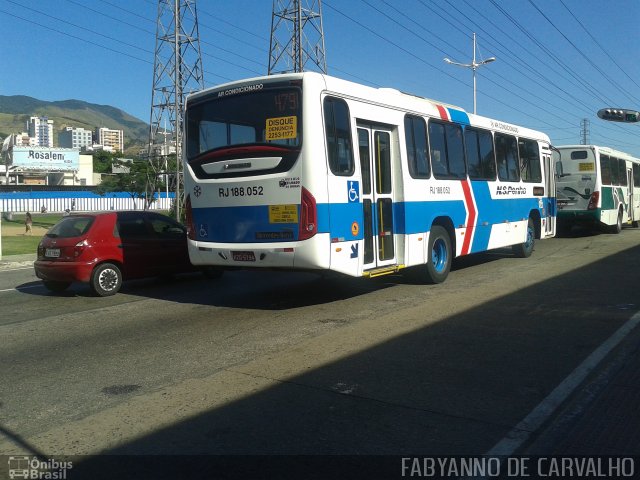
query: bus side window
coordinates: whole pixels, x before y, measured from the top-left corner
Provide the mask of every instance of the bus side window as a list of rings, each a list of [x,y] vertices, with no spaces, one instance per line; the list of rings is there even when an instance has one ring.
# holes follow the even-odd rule
[[[619,170],[619,184],[622,186],[627,186],[628,183],[626,167],[626,163],[624,159],[618,159],[619,165],[618,172]]]
[[[348,176],[354,174],[354,160],[351,142],[350,117],[348,106],[343,100],[327,97],[324,101],[324,114],[326,134],[326,141],[329,166],[332,172],[336,175]]]
[[[517,141],[514,136],[507,135],[496,133],[495,137],[496,151],[496,157],[498,169],[498,176],[501,181],[517,182],[520,178],[519,174]]]
[[[639,188],[640,188],[640,164],[633,163],[633,179],[634,187]]]
[[[496,176],[495,162],[493,144],[493,140],[490,132],[467,127],[465,130],[465,143],[468,173],[471,180],[495,180]]]
[[[432,164],[432,168],[435,178],[442,178],[447,176],[448,168],[446,164],[446,145],[444,131],[444,125],[430,121],[429,126],[429,134],[430,156]]]
[[[542,177],[539,153],[539,147],[536,141],[524,139],[519,139],[518,146],[519,146],[520,162],[521,162],[520,169],[522,180],[525,182],[538,183],[542,181]]]
[[[404,122],[406,147],[407,151],[407,159],[410,175],[414,178],[430,178],[430,172],[426,128],[425,122],[423,118],[407,115],[406,114]]]
[[[445,127],[446,132],[447,146],[448,173],[451,178],[462,179],[466,178],[465,156],[464,151],[462,130],[459,124],[447,124]]]
[[[606,155],[600,155],[601,181],[602,185],[612,185],[612,177],[610,165],[610,157]]]

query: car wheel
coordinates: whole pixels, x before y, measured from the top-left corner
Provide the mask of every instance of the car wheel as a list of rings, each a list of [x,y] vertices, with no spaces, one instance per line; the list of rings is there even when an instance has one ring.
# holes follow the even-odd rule
[[[104,263],[97,266],[93,271],[90,281],[90,286],[94,293],[102,297],[113,295],[118,292],[122,284],[122,275],[120,270],[116,265],[109,263]]]
[[[525,242],[520,244],[514,245],[513,244],[512,249],[515,255],[522,258],[526,258],[530,257],[533,251],[535,242],[535,229],[533,221],[531,218],[529,218],[527,228],[527,234]]]
[[[44,284],[45,288],[52,292],[61,292],[65,290],[70,286],[70,282],[52,281],[43,281],[43,286]]]
[[[426,266],[426,282],[435,284],[444,282],[448,275],[450,270],[453,256],[450,238],[446,230],[440,226],[436,225],[431,228],[429,237],[428,250],[428,258]]]

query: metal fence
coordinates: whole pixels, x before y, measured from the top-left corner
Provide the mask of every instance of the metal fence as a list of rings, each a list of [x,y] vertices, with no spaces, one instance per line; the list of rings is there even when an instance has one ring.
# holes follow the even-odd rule
[[[132,198],[128,192],[112,192],[102,196],[89,191],[22,191],[8,192],[0,192],[0,212],[20,213],[25,212],[42,212],[43,210],[48,212],[85,211],[130,210],[144,209],[144,199]],[[151,203],[150,210],[169,210],[175,197],[175,193],[169,192],[169,196],[164,192],[154,194],[155,201]]]

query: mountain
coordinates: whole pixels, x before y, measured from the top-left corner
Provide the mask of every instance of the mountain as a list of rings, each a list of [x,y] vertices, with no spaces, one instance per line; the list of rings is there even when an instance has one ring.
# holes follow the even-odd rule
[[[8,134],[23,132],[26,128],[26,123],[31,116],[45,116],[54,121],[54,145],[57,146],[58,133],[68,126],[81,127],[93,131],[97,127],[104,127],[124,130],[125,144],[125,153],[135,154],[148,142],[149,125],[142,121],[117,108],[111,106],[94,104],[78,100],[53,101],[53,102],[39,100],[28,96],[0,96],[0,137],[5,138]]]

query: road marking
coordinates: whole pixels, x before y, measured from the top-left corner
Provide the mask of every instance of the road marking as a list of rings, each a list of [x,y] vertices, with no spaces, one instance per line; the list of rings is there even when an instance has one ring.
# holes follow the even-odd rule
[[[17,291],[29,289],[34,288],[40,288],[43,286],[41,285],[31,285],[33,286],[17,287],[13,288],[5,289],[0,290],[0,293],[5,292],[13,291]]]
[[[627,321],[610,337],[595,350],[567,377],[539,404],[501,440],[484,455],[493,456],[510,456],[537,430],[542,426],[568,397],[615,347],[640,323],[640,312],[637,312]]]
[[[33,269],[33,266],[27,266],[23,267],[13,268],[2,269],[0,266],[0,271],[4,272],[9,271],[29,270]]]

